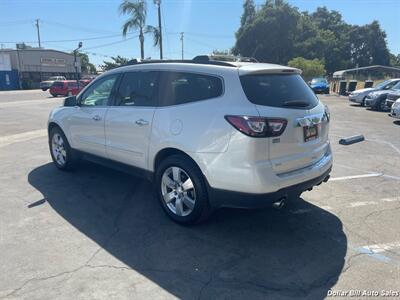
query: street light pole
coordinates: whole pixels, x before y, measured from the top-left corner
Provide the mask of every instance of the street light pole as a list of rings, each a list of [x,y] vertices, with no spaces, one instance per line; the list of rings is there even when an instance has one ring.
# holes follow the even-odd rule
[[[79,42],[78,47],[79,48],[77,48],[73,51],[74,55],[74,59],[75,75],[77,83],[78,90],[79,92],[79,83],[78,72],[77,55],[78,51],[82,46],[82,42]]]
[[[40,30],[39,19],[36,19],[36,24],[35,24],[37,29],[38,43],[38,47],[41,48],[41,43],[40,34]]]
[[[163,54],[162,37],[162,33],[161,16],[161,0],[154,0],[154,2],[158,7],[158,19],[159,35],[160,35],[159,38],[160,55],[160,59],[163,59]]]
[[[181,47],[181,59],[184,60],[184,32],[182,32],[180,33]]]

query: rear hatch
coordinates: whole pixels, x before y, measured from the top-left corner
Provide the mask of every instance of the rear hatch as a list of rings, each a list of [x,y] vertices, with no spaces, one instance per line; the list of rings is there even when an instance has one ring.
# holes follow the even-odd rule
[[[310,88],[301,77],[295,68],[292,72],[284,68],[282,72],[268,73],[261,72],[240,74],[240,78],[243,89],[249,101],[255,105],[261,117],[283,119],[287,120],[287,125],[281,136],[266,138],[266,156],[270,161],[274,170],[277,174],[281,174],[304,168],[313,164],[320,160],[325,154],[328,148],[328,115],[325,111],[325,107],[318,99]]]

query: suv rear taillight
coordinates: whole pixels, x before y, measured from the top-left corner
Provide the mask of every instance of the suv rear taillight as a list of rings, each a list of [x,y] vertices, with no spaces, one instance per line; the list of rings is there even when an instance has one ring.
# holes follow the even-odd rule
[[[236,116],[228,115],[224,117],[232,126],[244,134],[251,137],[274,137],[279,136],[283,133],[285,129],[287,124],[287,120],[278,118],[269,118],[249,116]]]

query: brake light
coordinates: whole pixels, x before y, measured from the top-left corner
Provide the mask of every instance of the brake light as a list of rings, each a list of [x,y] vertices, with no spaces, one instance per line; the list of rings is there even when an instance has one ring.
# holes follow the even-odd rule
[[[274,137],[279,136],[283,133],[285,129],[287,124],[287,120],[278,118],[270,118],[247,116],[236,116],[228,115],[224,117],[232,126],[244,134],[251,137]]]

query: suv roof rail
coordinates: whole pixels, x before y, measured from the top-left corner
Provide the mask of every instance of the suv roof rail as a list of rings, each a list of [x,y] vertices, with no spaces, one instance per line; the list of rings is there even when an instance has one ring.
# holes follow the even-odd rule
[[[196,57],[190,60],[182,60],[174,59],[176,60],[170,59],[166,60],[156,59],[134,59],[130,60],[127,64],[120,66],[136,65],[141,64],[162,63],[185,63],[200,64],[215,65],[231,67],[235,67],[237,66],[232,63],[236,61],[224,61],[205,59],[200,58],[203,57],[209,57],[207,56],[196,56]]]
[[[205,61],[203,62],[210,61],[230,62],[252,62],[256,63],[258,62],[256,58],[250,57],[245,57],[229,55],[200,55],[193,58],[194,61]]]

